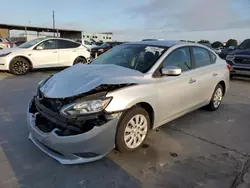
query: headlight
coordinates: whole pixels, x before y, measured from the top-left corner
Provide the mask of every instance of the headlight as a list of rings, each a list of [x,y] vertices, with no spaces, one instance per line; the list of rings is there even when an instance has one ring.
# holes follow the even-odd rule
[[[0,57],[3,57],[8,55],[12,53],[10,52],[8,53],[0,54]]]
[[[101,111],[105,109],[111,100],[113,98],[107,98],[105,99],[100,99],[84,101],[82,100],[66,106],[61,109],[61,114],[69,116],[85,115],[86,114],[96,113]]]

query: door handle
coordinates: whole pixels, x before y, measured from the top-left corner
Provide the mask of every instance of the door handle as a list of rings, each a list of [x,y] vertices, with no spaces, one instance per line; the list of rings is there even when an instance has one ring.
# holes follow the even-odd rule
[[[214,77],[218,75],[217,73],[213,73],[213,75]]]
[[[196,82],[196,79],[191,78],[189,81],[190,85],[191,84]]]
[[[76,52],[76,50],[71,51],[74,52]]]
[[[57,51],[52,52],[55,53],[57,53]]]

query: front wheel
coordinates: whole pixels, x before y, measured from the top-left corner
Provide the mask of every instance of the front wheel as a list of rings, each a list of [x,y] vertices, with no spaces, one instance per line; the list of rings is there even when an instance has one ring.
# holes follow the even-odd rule
[[[29,72],[29,71],[31,67],[29,62],[25,59],[21,57],[17,57],[13,59],[12,59],[10,63],[10,71],[12,74],[19,75],[23,75]]]
[[[145,140],[147,136],[150,126],[150,119],[148,114],[146,110],[138,106],[137,106],[130,109],[123,114],[119,123],[118,126],[116,134],[116,138],[115,143],[116,141],[116,147],[120,152],[125,153],[131,152],[135,150],[141,146]]]
[[[209,110],[213,111],[217,110],[220,106],[221,102],[223,98],[223,87],[219,84],[218,84],[215,89],[211,99],[209,105],[207,106]]]

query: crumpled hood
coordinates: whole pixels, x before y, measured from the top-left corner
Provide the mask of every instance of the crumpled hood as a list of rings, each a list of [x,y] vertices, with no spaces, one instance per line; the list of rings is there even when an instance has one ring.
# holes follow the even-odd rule
[[[85,93],[91,90],[100,85],[105,84],[122,84],[145,83],[147,82],[143,74],[138,71],[130,69],[115,65],[90,65],[78,64],[56,74],[52,77],[41,87],[41,91],[44,93],[45,97],[52,98],[65,98],[74,96]]]

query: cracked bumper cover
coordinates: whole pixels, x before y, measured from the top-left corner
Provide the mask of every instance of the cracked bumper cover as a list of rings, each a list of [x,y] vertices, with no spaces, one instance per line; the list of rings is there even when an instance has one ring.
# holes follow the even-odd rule
[[[30,131],[29,138],[37,147],[50,156],[58,161],[62,164],[73,164],[84,163],[93,161],[98,160],[102,158],[114,148],[115,144],[115,137],[117,124],[119,119],[119,114],[114,119],[110,120],[104,124],[99,126],[95,126],[94,128],[89,131],[75,135],[63,136],[59,136],[56,131],[59,129],[55,128],[50,132],[44,132],[39,129],[36,125],[36,114],[30,113],[29,109],[34,100],[31,100],[27,112],[27,120],[29,131]],[[88,153],[97,154],[94,156],[82,157],[78,155],[80,153]]]

